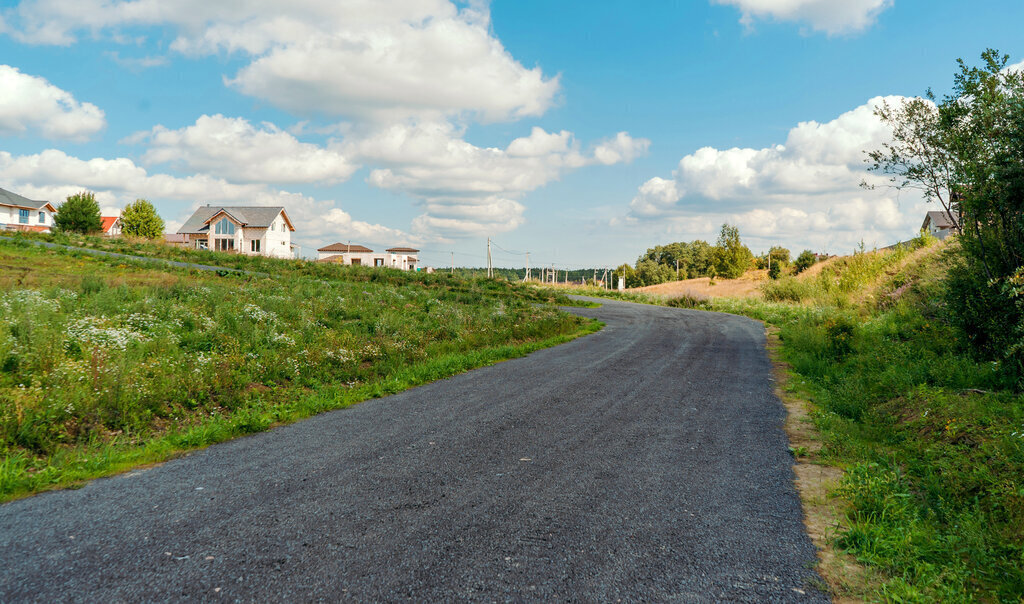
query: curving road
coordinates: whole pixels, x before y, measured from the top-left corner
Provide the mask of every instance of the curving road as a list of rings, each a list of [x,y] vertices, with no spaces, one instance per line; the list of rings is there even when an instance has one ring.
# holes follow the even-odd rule
[[[752,320],[728,315],[605,301],[603,308],[571,310],[607,322],[602,332],[559,346],[402,393],[203,450],[160,466],[90,483],[82,489],[48,493],[0,506],[0,601],[308,600],[488,600],[828,602],[813,569],[815,550],[804,531],[782,424],[785,410],[773,395],[762,327]]]

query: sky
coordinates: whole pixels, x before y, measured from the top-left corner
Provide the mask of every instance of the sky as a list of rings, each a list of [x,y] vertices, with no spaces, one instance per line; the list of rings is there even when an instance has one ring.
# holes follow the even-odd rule
[[[873,114],[876,104],[950,89],[958,57],[975,64],[985,48],[996,48],[1024,66],[1024,4],[1018,0],[692,0],[633,1],[447,0],[0,0],[0,187],[33,198],[58,202],[81,190],[93,191],[107,216],[139,197],[151,200],[173,233],[199,205],[282,205],[297,227],[293,237],[307,257],[324,244],[353,242],[377,249],[407,244],[419,248],[425,266],[484,266],[489,237],[496,266],[540,266],[563,268],[618,266],[657,244],[703,239],[713,243],[723,222],[738,226],[744,242],[757,254],[773,245],[840,254],[914,237],[929,206],[915,194],[886,187],[886,177],[865,171],[864,151],[884,144],[890,132]]]

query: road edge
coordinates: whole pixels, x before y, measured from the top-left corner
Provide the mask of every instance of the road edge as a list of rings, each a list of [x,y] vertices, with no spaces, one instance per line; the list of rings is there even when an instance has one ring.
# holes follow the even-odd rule
[[[817,551],[817,563],[814,568],[824,580],[830,597],[838,604],[851,604],[865,602],[873,584],[871,571],[834,546],[834,537],[844,526],[846,503],[832,493],[845,474],[842,468],[825,464],[818,456],[823,444],[812,417],[813,403],[801,397],[799,390],[793,382],[794,375],[791,367],[782,357],[782,341],[777,327],[765,326],[765,345],[772,367],[774,393],[786,409],[785,431],[794,461],[794,484],[800,497],[805,529]]]

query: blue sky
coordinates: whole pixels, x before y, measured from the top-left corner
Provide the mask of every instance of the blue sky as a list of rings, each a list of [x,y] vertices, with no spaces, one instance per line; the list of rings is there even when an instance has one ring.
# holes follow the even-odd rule
[[[497,265],[521,265],[527,249],[534,265],[601,266],[631,262],[648,247],[677,240],[714,239],[722,222],[734,223],[755,252],[774,244],[845,254],[860,242],[882,246],[913,235],[928,207],[910,193],[858,187],[861,180],[882,181],[863,171],[862,150],[885,142],[887,131],[872,115],[873,102],[948,89],[958,56],[974,62],[986,47],[999,48],[1017,64],[1024,58],[1021,2],[868,0],[697,0],[652,3],[515,0],[452,2],[445,0],[299,0],[289,3],[255,0],[238,9],[200,0],[26,0],[0,9],[0,187],[55,202],[80,189],[94,190],[108,213],[141,196],[152,200],[173,230],[200,204],[286,206],[305,254],[339,240],[379,247],[413,243],[427,264],[447,265],[453,250],[459,265],[482,265],[487,236],[494,238]]]

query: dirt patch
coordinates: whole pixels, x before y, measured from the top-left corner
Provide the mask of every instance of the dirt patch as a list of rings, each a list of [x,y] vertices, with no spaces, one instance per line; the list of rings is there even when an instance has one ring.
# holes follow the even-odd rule
[[[793,394],[788,387],[791,377],[790,366],[781,359],[780,352],[781,342],[778,336],[778,329],[770,327],[767,331],[767,345],[775,378],[775,393],[787,409],[785,428],[795,459],[795,484],[800,495],[804,514],[804,523],[808,534],[817,548],[819,561],[817,569],[828,585],[834,601],[840,604],[862,602],[872,583],[869,571],[850,556],[838,551],[830,541],[841,528],[845,503],[831,494],[843,475],[842,469],[822,464],[817,457],[823,444],[808,410],[810,403]]]
[[[760,286],[769,279],[766,270],[747,271],[742,277],[735,279],[727,279],[717,278],[713,281],[707,277],[668,282],[660,284],[630,289],[628,291],[668,297],[675,297],[686,295],[698,297],[761,298]]]

